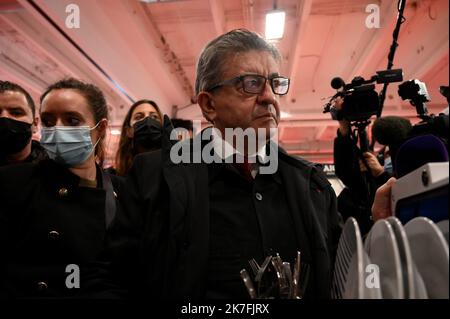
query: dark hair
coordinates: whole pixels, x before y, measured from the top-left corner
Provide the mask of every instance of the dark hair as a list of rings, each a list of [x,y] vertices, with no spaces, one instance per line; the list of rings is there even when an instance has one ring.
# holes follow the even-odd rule
[[[269,52],[273,56],[276,61],[281,62],[281,56],[276,47],[269,43],[262,37],[258,34],[245,29],[236,29],[222,35],[208,43],[201,53],[197,64],[197,68],[195,86],[196,95],[217,83],[217,82],[221,80],[225,63],[230,55],[240,52],[247,52],[252,50]]]
[[[6,91],[10,91],[22,93],[25,97],[28,105],[32,111],[33,119],[34,121],[35,113],[35,104],[30,94],[23,88],[19,85],[18,84],[7,81],[0,81],[0,93],[4,93]]]
[[[403,143],[412,129],[412,125],[409,120],[401,117],[395,116],[386,116],[376,119],[372,128],[372,132],[373,136],[378,143],[389,146],[394,145],[399,145],[399,143]]]
[[[173,118],[171,121],[174,128],[183,128],[190,131],[193,131],[193,123],[191,120],[187,120],[183,119]]]
[[[41,106],[44,99],[51,91],[55,90],[66,89],[70,89],[78,91],[86,100],[91,109],[95,122],[97,123],[101,120],[108,117],[108,109],[105,98],[102,92],[99,88],[92,84],[86,83],[74,78],[66,78],[55,83],[49,86],[41,96],[40,99]],[[105,153],[104,149],[103,140],[98,143],[98,144],[95,150],[95,154],[98,162],[101,167],[103,164]]]
[[[386,116],[376,119],[372,128],[372,134],[374,139],[380,144],[388,146],[390,155],[394,163],[395,161],[396,155],[399,148],[407,139],[412,129],[412,125],[409,120],[401,117],[395,116]]]
[[[156,103],[152,100],[142,99],[132,104],[126,115],[122,125],[121,132],[118,149],[115,162],[116,170],[117,174],[122,176],[126,174],[131,167],[135,156],[137,154],[135,149],[133,146],[133,139],[128,137],[127,132],[131,127],[130,123],[132,114],[137,107],[142,104],[149,104],[153,106],[157,112],[162,125],[163,121],[163,115],[160,109]]]

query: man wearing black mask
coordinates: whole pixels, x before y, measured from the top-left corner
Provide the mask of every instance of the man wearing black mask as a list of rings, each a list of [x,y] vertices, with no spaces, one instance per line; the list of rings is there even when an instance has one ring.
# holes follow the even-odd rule
[[[36,162],[46,157],[46,153],[41,147],[39,142],[31,140],[32,134],[36,132],[37,128],[37,119],[35,116],[35,106],[30,94],[17,84],[6,81],[0,81],[0,166],[28,162]]]

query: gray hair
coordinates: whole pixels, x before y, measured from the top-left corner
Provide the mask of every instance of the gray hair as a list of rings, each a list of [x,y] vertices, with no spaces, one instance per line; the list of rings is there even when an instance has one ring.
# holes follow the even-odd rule
[[[236,29],[220,36],[208,43],[200,55],[197,66],[195,86],[196,95],[217,83],[222,76],[223,66],[229,56],[236,53],[248,52],[252,50],[269,52],[277,62],[281,62],[281,56],[276,47],[266,41],[266,40],[256,33],[245,29]]]

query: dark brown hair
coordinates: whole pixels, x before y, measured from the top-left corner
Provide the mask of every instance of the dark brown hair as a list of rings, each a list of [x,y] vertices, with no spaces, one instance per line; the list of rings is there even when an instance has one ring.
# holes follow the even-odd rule
[[[28,105],[32,111],[33,119],[34,121],[35,113],[35,104],[30,94],[23,88],[19,85],[15,83],[7,81],[0,81],[0,93],[3,93],[7,91],[10,91],[22,93],[25,97]]]
[[[154,101],[145,99],[141,100],[137,101],[131,106],[126,115],[122,125],[120,138],[118,150],[116,154],[115,167],[117,174],[122,176],[126,174],[131,167],[135,156],[137,154],[135,149],[133,146],[133,139],[128,137],[127,132],[131,127],[130,123],[132,114],[136,107],[142,104],[149,104],[153,106],[157,112],[160,119],[162,125],[163,115],[158,106]]]
[[[41,95],[40,100],[41,106],[43,100],[50,92],[54,90],[65,89],[72,89],[78,91],[86,100],[91,109],[95,122],[97,123],[101,120],[108,117],[108,109],[105,98],[102,92],[99,88],[92,84],[86,83],[76,79],[72,78],[68,78],[59,81],[49,86],[43,94]],[[95,150],[96,159],[100,166],[102,166],[104,161],[105,152],[103,143],[104,139],[102,139],[98,144]],[[101,136],[102,138],[105,136]]]

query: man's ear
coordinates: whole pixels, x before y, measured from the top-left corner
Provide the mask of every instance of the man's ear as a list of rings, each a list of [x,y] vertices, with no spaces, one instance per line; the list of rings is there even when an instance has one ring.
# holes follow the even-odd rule
[[[198,94],[197,98],[197,102],[201,109],[203,116],[209,121],[213,123],[214,123],[214,121],[217,116],[216,105],[214,101],[213,96],[212,94],[208,92],[203,91]]]
[[[37,134],[38,128],[39,118],[37,117],[36,116],[33,120],[31,128],[32,130],[32,131],[33,136],[36,132]]]

